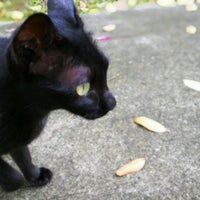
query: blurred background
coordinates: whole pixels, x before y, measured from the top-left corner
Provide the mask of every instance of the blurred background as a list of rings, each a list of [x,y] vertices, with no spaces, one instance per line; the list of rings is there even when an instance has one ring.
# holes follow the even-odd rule
[[[156,4],[160,6],[168,7],[181,6],[185,6],[188,11],[193,11],[198,9],[197,4],[200,3],[200,0],[117,0],[119,1],[111,0],[75,0],[75,2],[78,7],[80,13],[94,13],[102,11],[112,12],[116,12],[118,10],[124,10],[133,7],[138,6],[142,6],[150,4]],[[46,12],[46,0],[31,0],[27,1],[17,0],[0,0],[0,20],[8,21],[12,20],[13,21],[18,21],[22,20],[29,15],[35,12]]]

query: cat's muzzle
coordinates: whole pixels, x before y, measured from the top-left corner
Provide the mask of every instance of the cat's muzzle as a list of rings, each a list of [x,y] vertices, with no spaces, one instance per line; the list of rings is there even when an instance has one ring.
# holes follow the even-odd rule
[[[98,107],[90,112],[84,115],[83,117],[87,119],[92,120],[99,118],[105,115],[110,111],[113,110],[116,105],[116,101],[114,97],[111,92],[107,91],[105,93],[102,101],[100,101]]]

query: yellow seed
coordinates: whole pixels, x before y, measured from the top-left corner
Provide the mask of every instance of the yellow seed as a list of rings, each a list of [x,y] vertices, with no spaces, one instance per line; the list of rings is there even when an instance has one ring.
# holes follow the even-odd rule
[[[192,80],[184,79],[183,81],[186,86],[190,88],[200,92],[200,82]]]
[[[187,5],[195,3],[194,2],[194,0],[177,0],[177,4],[180,5]]]
[[[142,117],[136,117],[134,120],[135,123],[142,126],[147,129],[154,132],[161,133],[168,132],[170,131],[163,126],[163,125],[156,121],[146,117],[140,116]]]
[[[198,10],[198,6],[197,5],[193,3],[194,4],[190,4],[186,5],[185,9],[190,12],[193,11],[194,11]]]
[[[128,163],[122,167],[117,170],[116,173],[117,176],[123,176],[128,174],[137,172],[141,170],[144,166],[146,161],[145,158],[138,158]]]
[[[116,29],[116,25],[114,24],[110,24],[108,25],[107,25],[103,27],[103,31],[108,32],[114,31]]]
[[[197,32],[197,28],[195,26],[191,25],[190,25],[186,27],[186,32],[190,34],[195,34]]]

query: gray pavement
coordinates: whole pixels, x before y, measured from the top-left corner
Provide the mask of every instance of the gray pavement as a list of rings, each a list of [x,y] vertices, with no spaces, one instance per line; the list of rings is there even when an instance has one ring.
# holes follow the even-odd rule
[[[103,13],[83,16],[88,28],[94,32],[94,36],[111,35],[113,40],[97,42],[110,57],[111,63],[109,74],[109,85],[116,97],[118,103],[116,109],[104,117],[95,121],[88,121],[61,110],[52,113],[42,136],[32,143],[31,148],[34,162],[42,166],[47,166],[53,170],[54,174],[52,182],[47,186],[40,188],[25,187],[15,192],[7,194],[0,190],[0,200],[20,200],[24,199],[39,200],[74,200],[78,199],[85,200],[144,200],[176,199],[183,200],[200,200],[200,114],[199,110],[200,104],[200,93],[184,86],[182,79],[190,79],[200,81],[200,12],[187,12],[182,8],[178,7],[168,9],[157,7],[146,7],[110,14]],[[170,133],[152,133],[140,127],[133,123],[133,117],[142,115],[157,120],[170,129]],[[126,163],[138,157],[143,157],[147,159],[145,167],[138,173],[119,178],[115,176],[115,170]],[[108,24],[116,24],[116,30],[110,33],[102,32],[102,27]],[[197,34],[191,35],[185,32],[185,28],[191,24],[198,28]],[[7,28],[1,25],[1,34]]]

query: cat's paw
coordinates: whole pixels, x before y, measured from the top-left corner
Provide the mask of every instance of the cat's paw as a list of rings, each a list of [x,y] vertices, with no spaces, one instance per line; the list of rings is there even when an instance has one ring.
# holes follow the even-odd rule
[[[52,178],[53,174],[49,169],[45,168],[40,168],[40,172],[39,176],[35,179],[30,181],[31,185],[31,186],[40,187],[38,186],[43,186],[50,182]]]
[[[0,183],[0,185],[4,191],[8,192],[12,192],[20,188],[24,183],[24,178],[21,176],[22,175],[16,172],[15,173],[13,172],[10,177],[7,177],[9,178],[5,181],[3,182],[5,183]]]

